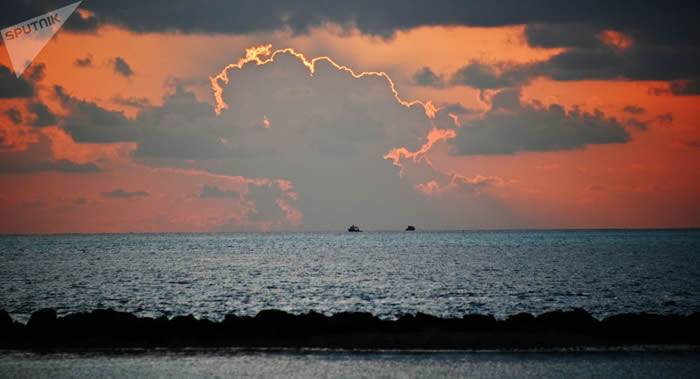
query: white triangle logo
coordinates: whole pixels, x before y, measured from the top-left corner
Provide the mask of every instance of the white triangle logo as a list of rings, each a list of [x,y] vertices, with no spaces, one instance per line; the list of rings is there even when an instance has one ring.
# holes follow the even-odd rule
[[[80,4],[82,0],[66,6],[6,28],[1,31],[3,40],[6,47],[16,75],[18,77],[31,65],[32,61],[55,34]]]

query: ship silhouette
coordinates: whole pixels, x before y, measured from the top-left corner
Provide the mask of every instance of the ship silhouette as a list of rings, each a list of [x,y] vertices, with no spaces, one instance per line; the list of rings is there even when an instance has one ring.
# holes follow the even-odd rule
[[[353,225],[348,228],[348,232],[362,232],[359,227],[353,224]]]

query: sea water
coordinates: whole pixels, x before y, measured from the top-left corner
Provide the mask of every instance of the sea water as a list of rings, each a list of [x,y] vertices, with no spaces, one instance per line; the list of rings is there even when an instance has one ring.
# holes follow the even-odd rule
[[[188,314],[220,321],[228,312],[251,316],[263,309],[279,309],[300,314],[313,310],[328,314],[344,311],[364,311],[390,319],[405,313],[423,312],[441,316],[460,316],[464,314],[491,314],[501,317],[520,312],[540,313],[551,310],[582,307],[597,317],[626,312],[646,312],[685,314],[700,311],[700,230],[595,230],[553,231],[471,231],[429,232],[172,234],[131,234],[27,236],[0,236],[0,306],[18,320],[26,321],[32,312],[42,308],[54,308],[61,314],[107,307],[144,316],[171,316]]]

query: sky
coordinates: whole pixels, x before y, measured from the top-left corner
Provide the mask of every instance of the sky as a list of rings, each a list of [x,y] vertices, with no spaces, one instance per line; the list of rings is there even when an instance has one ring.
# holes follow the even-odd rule
[[[696,2],[508,1],[387,1],[383,2],[271,1],[85,1],[18,79],[15,75],[5,46],[0,47],[0,233],[201,232],[343,230],[354,223],[366,230],[400,230],[409,224],[425,229],[573,228],[659,228],[700,227],[700,52]],[[0,15],[0,29],[71,3],[71,1],[18,1],[12,9]]]

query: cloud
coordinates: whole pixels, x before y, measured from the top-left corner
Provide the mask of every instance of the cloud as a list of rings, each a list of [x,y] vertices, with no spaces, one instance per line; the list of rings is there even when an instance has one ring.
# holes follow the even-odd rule
[[[16,108],[15,107],[11,107],[4,111],[4,113],[12,123],[16,124],[20,124],[23,120],[21,112]]]
[[[100,171],[99,167],[92,163],[77,163],[66,160],[54,158],[51,148],[51,141],[46,137],[42,135],[37,142],[29,145],[26,150],[16,151],[0,151],[0,174],[25,174],[41,172],[83,173],[91,173]]]
[[[231,149],[225,144],[223,140],[227,134],[227,123],[223,120],[217,119],[209,103],[197,100],[194,94],[178,86],[173,93],[165,97],[161,106],[148,108],[141,112],[137,118],[131,122],[130,128],[140,130],[136,140],[139,144],[135,154],[140,157],[178,159],[219,159],[231,155]]]
[[[589,113],[575,108],[567,113],[562,106],[555,104],[548,106],[524,103],[519,100],[519,92],[515,90],[504,90],[497,94],[491,101],[492,108],[481,117],[466,123],[460,128],[457,137],[448,141],[453,147],[453,154],[460,155],[514,154],[521,152],[547,152],[579,149],[592,144],[626,143],[630,140],[630,136],[622,125],[615,118],[606,118],[601,112]]]
[[[251,0],[236,2],[235,11],[225,11],[232,6],[223,0],[181,1],[176,2],[127,0],[118,4],[110,2],[87,2],[81,5],[83,17],[71,17],[65,27],[74,31],[91,31],[98,25],[115,25],[139,33],[155,32],[168,33],[173,32],[241,35],[284,30],[297,34],[330,24],[339,25],[343,30],[356,29],[362,33],[390,38],[398,31],[427,26],[465,26],[490,27],[526,25],[524,36],[530,46],[565,49],[552,59],[530,67],[525,76],[494,75],[480,66],[469,67],[481,78],[472,80],[477,88],[498,88],[512,86],[512,80],[544,76],[558,80],[617,79],[672,81],[668,94],[687,95],[697,94],[700,72],[700,31],[694,15],[700,12],[700,4],[694,1],[672,6],[661,0],[639,2],[625,1],[614,6],[601,0],[572,4],[553,0],[534,2],[508,0],[504,2],[447,0],[435,4],[424,1],[409,2],[393,0],[385,1],[381,11],[372,2],[326,2],[318,0],[261,2]],[[52,9],[59,4],[48,2],[25,2],[0,16],[3,25],[10,25]],[[125,63],[117,72],[128,77],[134,72]],[[429,83],[436,83],[426,76],[417,79]],[[472,82],[462,76],[458,83]]]
[[[590,48],[570,48],[544,61],[527,64],[519,64],[504,62],[489,64],[478,62],[471,62],[453,73],[448,84],[453,85],[465,85],[480,89],[494,89],[521,86],[538,77],[544,77],[559,81],[600,80],[614,80],[618,79],[670,81],[667,86],[651,88],[649,92],[654,95],[696,95],[700,93],[699,81],[693,78],[700,76],[700,49],[669,49],[662,46],[634,46],[621,51],[599,42],[598,46]]]
[[[49,108],[44,104],[38,101],[31,101],[27,106],[27,110],[33,116],[30,125],[36,127],[42,127],[57,124],[57,118]]]
[[[425,1],[406,2],[397,0],[385,1],[381,10],[373,2],[329,2],[313,0],[298,1],[286,0],[266,2],[248,0],[236,2],[235,12],[227,11],[229,3],[223,0],[181,1],[176,2],[127,0],[117,5],[110,2],[87,2],[80,7],[93,13],[100,24],[113,24],[138,32],[165,32],[246,34],[264,31],[290,29],[296,33],[302,33],[313,27],[331,23],[348,27],[354,26],[364,33],[389,36],[398,30],[437,25],[506,26],[519,24],[590,25],[589,29],[641,29],[663,41],[674,33],[665,30],[675,26],[691,40],[695,34],[691,33],[695,28],[693,14],[697,14],[697,4],[693,2],[671,7],[664,1],[625,2],[611,8],[609,2],[598,0],[573,5],[553,0],[530,2],[511,0],[496,2],[484,0],[469,1],[449,0],[436,3]],[[49,10],[57,4],[40,3],[23,4],[11,15],[2,15],[3,24],[10,25]],[[78,25],[66,25],[74,28]]]
[[[241,194],[237,191],[233,191],[223,190],[216,186],[204,184],[201,192],[199,195],[200,198],[240,198]]]
[[[75,141],[81,143],[109,143],[129,141],[135,141],[137,134],[136,129],[131,126],[129,120],[120,112],[107,110],[92,102],[76,98],[70,95],[60,86],[54,86],[54,93],[68,113],[62,120],[62,126],[65,131],[72,136]]]
[[[17,78],[13,71],[8,67],[0,64],[0,99],[7,98],[28,98],[34,96],[34,86],[32,82],[22,77]]]
[[[624,113],[625,112],[631,114],[641,114],[645,112],[645,108],[643,107],[632,105],[628,105],[623,108]]]
[[[14,25],[65,6],[75,2],[75,0],[63,0],[57,1],[40,0],[36,1],[26,1],[18,2],[14,4],[11,12],[0,12],[0,24],[3,28]],[[75,32],[83,33],[96,31],[98,24],[96,18],[88,12],[81,12],[86,7],[82,6],[77,10],[78,14],[72,15],[61,28]]]
[[[58,121],[62,127],[77,143],[102,143],[137,142],[135,154],[140,157],[151,158],[186,159],[210,159],[219,158],[230,154],[230,149],[222,141],[223,132],[226,125],[223,121],[216,118],[210,104],[198,101],[193,94],[178,86],[175,92],[166,96],[161,106],[152,106],[138,99],[115,99],[119,103],[126,103],[143,108],[135,119],[129,119],[122,112],[108,110],[91,101],[79,99],[69,94],[60,86],[54,86],[54,92],[66,112]]]
[[[480,62],[474,61],[459,69],[451,76],[450,83],[454,85],[465,85],[480,89],[495,89],[507,87],[518,87],[528,82],[530,78],[528,70],[529,65],[485,64]]]
[[[93,58],[91,54],[89,54],[84,58],[77,58],[74,62],[74,66],[84,68],[89,67],[93,67],[93,62],[92,60]]]
[[[660,46],[637,46],[622,52],[605,47],[586,49],[571,49],[556,55],[546,61],[533,65],[530,69],[530,76],[544,76],[557,80],[567,81],[572,80],[607,80],[621,78],[636,80],[668,80],[683,79],[700,74],[700,52],[686,49],[675,50]]]
[[[121,188],[118,188],[111,191],[105,192],[101,192],[101,196],[111,198],[123,199],[127,199],[141,197],[147,197],[151,195],[147,192],[141,191],[128,191]]]
[[[530,46],[546,48],[588,48],[597,46],[601,43],[597,36],[600,26],[583,22],[576,22],[574,17],[565,23],[542,23],[530,22],[525,26],[524,35]]]
[[[428,196],[432,196],[443,195],[447,193],[463,192],[479,195],[484,190],[495,187],[501,187],[507,184],[505,180],[498,176],[486,176],[478,175],[471,178],[457,174],[453,174],[446,185],[442,185],[436,180],[431,180],[425,183],[421,183],[416,186],[417,190]]]
[[[649,129],[647,123],[640,120],[636,118],[630,118],[626,120],[625,124],[630,127],[635,128],[639,130],[645,130]]]
[[[114,60],[114,72],[127,78],[128,78],[134,75],[133,71],[127,62],[121,57],[116,57]]]
[[[235,191],[243,195],[229,202],[251,209],[248,218],[262,224],[279,220],[317,230],[341,230],[352,222],[368,229],[388,229],[410,222],[436,226],[479,225],[482,219],[498,219],[507,212],[495,196],[509,181],[486,171],[467,179],[439,171],[431,161],[436,150],[451,150],[456,154],[511,154],[523,151],[559,151],[600,143],[626,142],[630,137],[618,122],[599,113],[590,114],[576,110],[566,112],[560,107],[521,103],[517,91],[501,91],[490,100],[492,108],[482,115],[457,104],[448,104],[438,112],[429,102],[417,102],[401,97],[385,73],[358,73],[329,59],[305,59],[292,50],[263,51],[248,63],[229,66],[225,75],[212,73],[217,109],[179,86],[162,100],[162,104],[143,107],[134,119],[103,108],[93,102],[74,97],[60,87],[53,89],[63,109],[58,124],[80,143],[133,142],[139,163],[157,167],[184,167],[207,171],[215,175],[265,179],[269,184],[283,179],[284,185],[255,185],[246,190],[209,180],[189,189],[188,196],[195,192],[204,198],[229,197],[228,192]],[[420,191],[420,185],[432,182],[440,188],[449,188],[436,199]],[[467,210],[479,208],[479,221]],[[454,123],[449,113],[465,117]],[[272,127],[264,128],[263,119],[268,119]],[[538,146],[538,138],[546,141]]]
[[[414,219],[420,214],[425,221],[441,217],[414,188],[408,176],[401,177],[398,170],[383,157],[399,145],[413,152],[423,145],[432,126],[421,103],[409,106],[410,101],[394,94],[389,80],[380,75],[364,75],[337,67],[329,60],[315,60],[312,76],[306,62],[289,51],[275,56],[274,61],[265,65],[248,64],[227,71],[226,80],[218,79],[221,86],[221,115],[212,121],[214,130],[227,146],[227,153],[221,157],[223,173],[254,177],[281,178],[293,183],[299,198],[294,202],[299,213],[292,212],[275,194],[262,189],[249,195],[256,201],[257,217],[278,217],[281,211],[294,220],[303,217],[304,228],[314,230],[343,229],[355,221],[367,228],[394,228],[397,220]],[[266,116],[272,126],[266,129],[261,122]],[[263,54],[261,60],[270,58]]]
[[[666,86],[650,88],[649,93],[653,95],[660,96],[664,95],[687,96],[693,96],[700,95],[700,79],[695,78],[688,80],[674,80],[668,83]]]
[[[436,88],[440,88],[444,86],[444,79],[440,76],[436,74],[428,67],[423,67],[423,68],[415,72],[413,76],[413,80],[417,85],[434,87]]]
[[[136,108],[141,109],[146,108],[151,106],[151,103],[149,99],[144,97],[143,98],[129,97],[124,97],[119,95],[115,95],[111,100],[116,104],[127,107]]]

